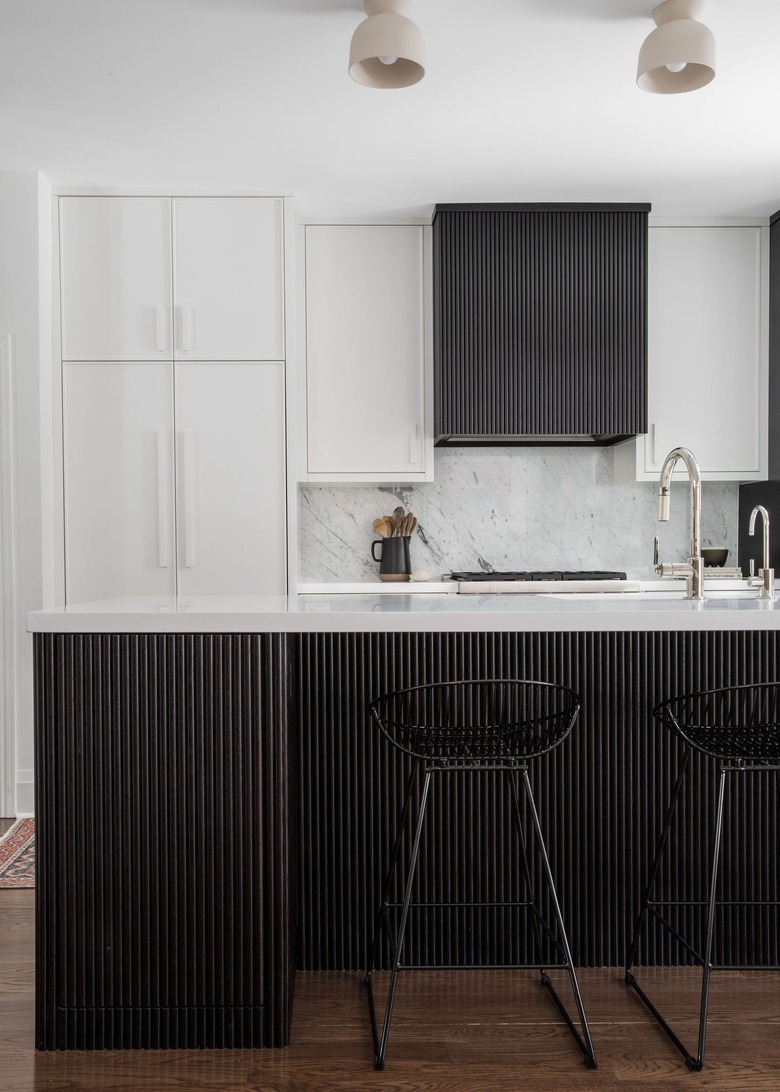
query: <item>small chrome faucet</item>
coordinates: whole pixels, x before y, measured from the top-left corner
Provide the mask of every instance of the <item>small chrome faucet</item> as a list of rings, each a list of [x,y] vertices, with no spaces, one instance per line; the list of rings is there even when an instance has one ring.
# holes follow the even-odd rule
[[[750,559],[750,573],[748,579],[748,585],[752,587],[760,587],[759,598],[764,599],[774,599],[774,569],[769,567],[770,547],[769,533],[770,529],[770,517],[765,507],[757,504],[751,512],[748,532],[751,537],[755,532],[756,517],[761,514],[763,524],[763,565],[756,578],[754,560]]]
[[[659,521],[668,521],[670,516],[671,477],[677,462],[682,459],[688,471],[690,486],[690,526],[691,538],[689,559],[687,563],[658,563],[658,539],[656,536],[654,561],[656,573],[663,576],[686,576],[686,599],[701,601],[705,598],[704,594],[703,559],[701,549],[701,479],[699,467],[695,457],[689,449],[682,447],[677,447],[668,454],[662,466],[659,488]]]

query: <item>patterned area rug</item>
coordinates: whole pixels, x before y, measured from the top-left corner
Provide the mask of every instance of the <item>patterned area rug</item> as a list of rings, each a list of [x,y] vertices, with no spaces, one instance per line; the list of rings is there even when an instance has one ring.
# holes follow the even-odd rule
[[[17,821],[0,840],[0,888],[35,888],[35,827],[33,818],[24,818]]]

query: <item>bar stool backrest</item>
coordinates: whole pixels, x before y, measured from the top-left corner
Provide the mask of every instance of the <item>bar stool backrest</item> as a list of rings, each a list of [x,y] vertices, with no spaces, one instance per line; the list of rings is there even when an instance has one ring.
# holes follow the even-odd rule
[[[715,689],[673,698],[657,706],[653,715],[693,748],[713,757],[725,760],[747,760],[772,762],[780,760],[780,681]]]
[[[511,679],[490,679],[428,684],[389,693],[373,701],[369,707],[371,715],[392,745],[408,754],[424,759],[457,760],[465,763],[507,759],[523,760],[546,753],[561,743],[571,731],[580,707],[579,696],[569,688],[553,683]]]

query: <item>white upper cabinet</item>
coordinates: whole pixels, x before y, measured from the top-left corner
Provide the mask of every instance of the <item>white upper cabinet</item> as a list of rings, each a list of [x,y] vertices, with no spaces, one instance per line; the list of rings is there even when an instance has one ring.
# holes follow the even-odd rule
[[[173,202],[174,242],[174,265],[175,347],[177,359],[220,360],[281,360],[285,357],[283,289],[283,226],[281,199],[235,198],[176,198]]]
[[[767,468],[768,234],[763,226],[674,226],[652,226],[649,231],[648,334],[648,434],[616,448],[616,473],[620,480],[657,480],[665,456],[676,446],[685,446],[695,454],[705,479],[731,481],[766,478]]]
[[[64,360],[170,360],[172,352],[171,286],[172,282],[171,229],[171,208],[169,198],[117,198],[69,197],[60,199],[60,235],[62,354]]]
[[[64,360],[100,361],[171,359],[228,360],[280,360],[285,358],[284,295],[283,200],[275,198],[64,197],[60,199],[60,252],[62,315],[62,356]]]
[[[284,409],[284,379],[282,363],[185,363],[176,365],[178,594],[197,595],[283,594],[286,576],[285,540],[286,516]]]
[[[432,479],[431,364],[429,228],[409,225],[311,225],[306,227],[306,392],[307,478],[313,481],[413,482]]]

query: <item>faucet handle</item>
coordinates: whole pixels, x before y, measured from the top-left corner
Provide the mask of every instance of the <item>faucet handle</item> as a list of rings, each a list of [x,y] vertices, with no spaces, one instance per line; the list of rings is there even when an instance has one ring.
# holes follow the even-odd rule
[[[653,565],[657,571],[659,565],[660,547],[660,542],[659,537],[657,534],[654,538]]]
[[[755,576],[755,559],[751,557],[749,560],[749,577],[752,578]]]

